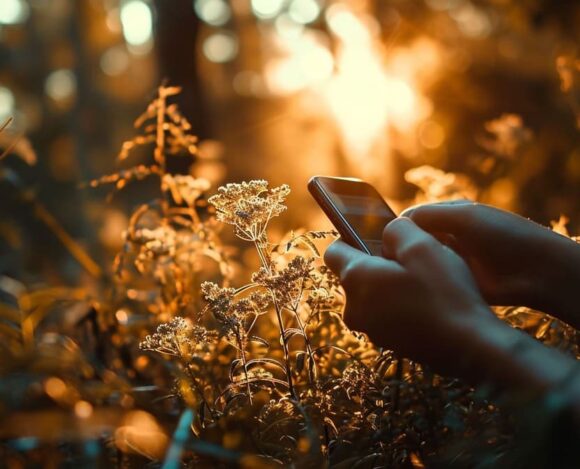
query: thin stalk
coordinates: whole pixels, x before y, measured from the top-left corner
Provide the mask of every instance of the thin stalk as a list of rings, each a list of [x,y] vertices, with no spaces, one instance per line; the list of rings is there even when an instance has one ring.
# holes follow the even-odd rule
[[[284,357],[286,372],[290,395],[293,399],[297,399],[292,377],[292,371],[290,365],[290,357],[287,339],[286,340],[285,332],[286,332],[282,315],[282,310],[278,304],[276,295],[271,289],[270,292],[274,305],[278,322]],[[254,243],[263,266],[271,275],[271,265],[262,249],[258,240],[254,238]]]
[[[299,328],[302,332],[305,341],[306,351],[310,359],[310,363],[314,365],[313,368],[309,368],[309,380],[311,384],[317,379],[317,373],[316,362],[315,362],[310,340],[308,336],[301,320],[298,313],[297,309],[293,310]]]
[[[240,332],[238,325],[236,332],[236,337],[238,344],[241,356],[242,364],[244,369],[244,373],[246,382],[247,390],[250,404],[252,404],[252,396],[249,378],[247,366],[246,354],[242,338]]]
[[[190,378],[195,389],[200,396],[204,405],[209,409],[210,413],[215,420],[216,414],[214,409],[209,404],[205,396],[205,395],[191,369],[188,362],[183,355],[178,343],[175,339],[174,342],[175,348],[177,351],[180,361],[185,364],[186,371],[189,377]]]

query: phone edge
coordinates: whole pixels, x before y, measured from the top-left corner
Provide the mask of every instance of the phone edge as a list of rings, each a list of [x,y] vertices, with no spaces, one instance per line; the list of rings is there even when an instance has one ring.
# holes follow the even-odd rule
[[[351,246],[360,250],[366,254],[373,255],[362,239],[357,234],[351,227],[340,211],[332,201],[328,194],[319,180],[320,176],[312,176],[308,182],[307,187],[310,193],[323,211],[333,224],[334,225],[333,221],[327,210],[328,209],[332,215],[336,215],[342,222],[348,233],[346,237],[342,234],[337,226],[335,226],[341,236],[346,238],[349,237],[359,246]],[[324,199],[319,198],[316,190],[325,195]],[[342,179],[355,179],[353,178],[339,178]],[[347,244],[352,244],[346,239]]]

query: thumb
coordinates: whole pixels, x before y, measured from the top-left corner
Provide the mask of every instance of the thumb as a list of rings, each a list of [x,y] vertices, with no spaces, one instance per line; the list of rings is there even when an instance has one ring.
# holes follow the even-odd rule
[[[447,233],[457,235],[467,232],[473,225],[474,208],[478,205],[468,200],[456,200],[438,203],[419,205],[411,207],[402,212],[401,216],[408,217],[420,227],[424,230],[430,233]]]

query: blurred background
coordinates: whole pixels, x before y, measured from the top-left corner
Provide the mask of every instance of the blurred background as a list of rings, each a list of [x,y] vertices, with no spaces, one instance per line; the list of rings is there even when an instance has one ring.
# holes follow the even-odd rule
[[[328,228],[328,224],[307,194],[306,181],[314,174],[362,177],[374,183],[398,210],[414,202],[465,196],[513,210],[546,225],[563,214],[570,218],[570,231],[580,232],[580,3],[573,0],[343,0],[0,0],[0,123],[13,116],[14,120],[0,138],[3,149],[17,142],[0,164],[0,272],[26,281],[75,282],[82,280],[83,270],[65,247],[69,235],[97,259],[109,260],[120,247],[130,208],[153,197],[159,184],[138,181],[108,201],[106,189],[82,188],[82,183],[119,169],[115,160],[123,142],[136,134],[132,121],[143,112],[162,82],[183,87],[176,101],[201,140],[199,151],[210,158],[195,170],[213,183],[212,193],[220,183],[258,178],[292,186],[288,213],[279,222],[280,230],[291,227]]]

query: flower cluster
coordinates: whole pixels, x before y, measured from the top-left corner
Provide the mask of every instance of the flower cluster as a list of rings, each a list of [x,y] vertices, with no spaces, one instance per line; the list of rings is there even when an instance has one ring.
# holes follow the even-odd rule
[[[289,186],[285,185],[270,189],[268,187],[268,182],[263,180],[254,180],[249,182],[235,183],[230,183],[225,186],[220,187],[217,194],[209,198],[208,202],[215,207],[218,220],[234,226],[236,234],[241,238],[248,241],[259,241],[263,236],[267,225],[271,218],[279,215],[287,208],[283,203],[290,192]]]
[[[193,353],[198,346],[202,346],[215,340],[216,334],[197,324],[192,324],[189,320],[182,317],[175,317],[170,322],[161,324],[157,328],[156,333],[147,336],[139,345],[140,350],[154,351],[180,357]]]
[[[263,313],[267,308],[270,301],[268,295],[260,292],[254,292],[244,298],[236,299],[237,293],[234,288],[221,287],[212,282],[204,282],[201,286],[202,295],[207,304],[209,309],[218,321],[225,326],[227,332],[240,332],[244,328],[244,321],[252,315],[257,316]]]
[[[252,276],[252,281],[267,288],[275,293],[278,302],[284,304],[295,305],[300,299],[302,293],[307,285],[306,284],[312,270],[313,258],[306,258],[302,256],[297,256],[288,263],[284,269],[271,272],[267,268],[263,267]]]

